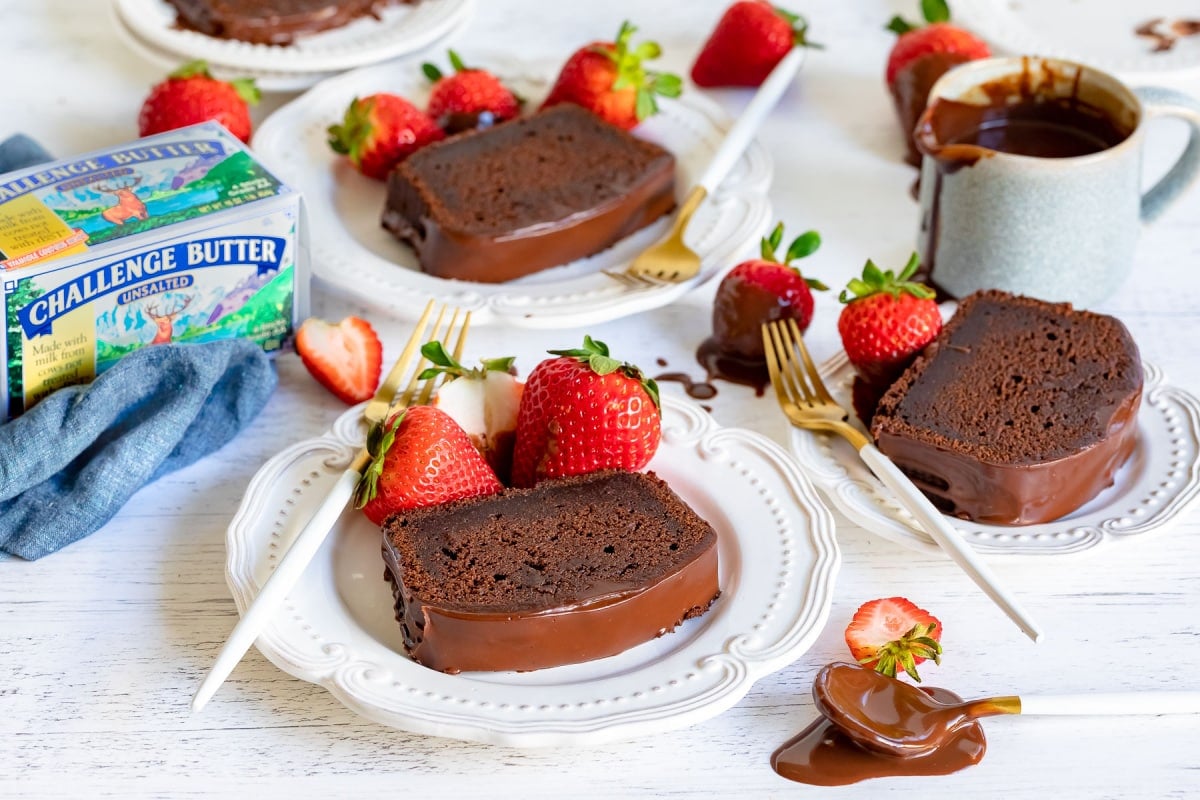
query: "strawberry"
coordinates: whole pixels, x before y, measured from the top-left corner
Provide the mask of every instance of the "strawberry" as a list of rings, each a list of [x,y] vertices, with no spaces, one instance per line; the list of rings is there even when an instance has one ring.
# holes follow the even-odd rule
[[[898,671],[907,672],[915,681],[921,682],[915,666],[930,658],[940,665],[942,627],[939,620],[904,597],[893,597],[869,601],[858,609],[845,631],[845,639],[852,655],[858,662],[894,678]]]
[[[494,124],[516,117],[521,110],[518,98],[487,70],[466,67],[455,50],[449,50],[449,60],[455,71],[446,77],[435,64],[427,63],[422,65],[423,73],[434,82],[427,108],[427,115],[445,129],[455,115],[479,116],[490,115],[489,123]]]
[[[395,166],[421,147],[443,138],[445,134],[431,118],[404,98],[392,94],[381,93],[362,98],[355,98],[348,106],[342,124],[330,126],[328,143],[334,152],[348,156],[353,165],[366,176],[383,181]]]
[[[422,372],[419,378],[423,380],[442,374],[451,378],[440,387],[433,401],[434,406],[444,411],[465,430],[473,444],[503,482],[511,476],[512,457],[520,402],[524,386],[516,377],[512,357],[489,359],[481,359],[481,367],[466,368],[446,351],[439,341],[425,343],[421,350],[422,355],[434,365]]]
[[[141,107],[138,120],[139,136],[145,136],[211,120],[217,121],[243,142],[249,142],[252,128],[249,106],[259,103],[260,93],[252,79],[239,79],[227,82],[212,78],[205,61],[197,60],[186,64],[170,74],[167,79],[155,85]]]
[[[375,428],[369,437],[368,448],[373,457],[357,488],[356,504],[372,522],[379,524],[389,515],[398,511],[440,504],[463,498],[494,494],[503,488],[495,474],[475,449],[461,427],[442,411],[430,406],[415,406],[402,411],[382,426]]]
[[[762,0],[739,0],[727,9],[699,53],[692,67],[691,74],[693,82],[702,87],[759,86],[794,46],[819,48],[820,46],[807,40],[808,25],[804,18]]]
[[[847,357],[865,381],[881,384],[891,384],[916,356],[941,330],[942,321],[933,290],[923,284],[910,281],[920,262],[915,252],[898,277],[890,270],[882,271],[871,260],[867,261],[861,278],[852,279],[839,296],[839,300],[846,304],[839,315],[838,328]]]
[[[607,346],[585,335],[582,349],[548,351],[559,357],[543,361],[529,374],[519,408],[512,473],[513,486],[528,487],[543,479],[591,472],[608,468],[638,470],[645,466],[656,452],[661,436],[661,417],[657,385],[637,367],[610,357]]]
[[[382,348],[379,338],[368,322],[354,316],[343,319],[337,326],[316,318],[309,318],[301,325],[295,336],[295,348],[305,366],[314,378],[344,402],[352,404],[369,399],[378,385],[382,363]]]
[[[809,231],[796,238],[788,248],[782,262],[775,255],[783,240],[784,228],[782,221],[760,244],[760,258],[743,262],[734,267],[721,281],[714,300],[713,317],[714,339],[718,342],[723,353],[748,361],[765,364],[761,326],[767,322],[790,317],[795,319],[802,330],[806,330],[812,319],[814,304],[812,290],[827,290],[826,286],[818,280],[804,277],[799,270],[789,265],[792,261],[809,256],[819,248],[821,240],[817,231]]]
[[[887,28],[900,35],[889,54],[885,75],[888,86],[892,86],[898,73],[923,57],[933,54],[949,54],[962,56],[964,61],[990,57],[990,50],[987,44],[969,32],[949,23],[950,11],[945,0],[922,0],[921,4],[923,16],[928,25],[916,26],[897,16],[892,19]]]
[[[682,89],[682,81],[678,76],[647,71],[642,62],[656,58],[662,53],[658,43],[645,42],[631,48],[631,40],[636,28],[627,21],[622,23],[615,42],[595,42],[574,52],[562,68],[542,108],[565,102],[575,103],[591,111],[615,126],[629,130],[658,110],[655,96],[678,97]]]

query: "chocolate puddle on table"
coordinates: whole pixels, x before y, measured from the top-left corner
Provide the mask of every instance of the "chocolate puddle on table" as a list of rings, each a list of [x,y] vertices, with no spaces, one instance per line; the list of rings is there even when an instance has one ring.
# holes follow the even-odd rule
[[[771,766],[783,778],[812,785],[829,786],[845,785],[875,778],[905,776],[932,776],[950,774],[979,763],[986,750],[986,738],[979,722],[971,722],[959,728],[940,731],[936,747],[915,756],[898,756],[875,751],[862,746],[842,729],[835,713],[831,716],[821,715],[794,737],[783,744],[771,755]],[[913,697],[909,686],[897,680],[871,676],[873,685],[865,688],[854,678],[870,670],[849,664],[835,664],[824,667],[816,681],[825,681],[825,691],[843,694],[843,702],[863,704],[886,727],[892,721],[902,727],[926,710]],[[927,695],[934,702],[944,704],[960,703],[963,699],[949,690],[931,687],[913,687]]]

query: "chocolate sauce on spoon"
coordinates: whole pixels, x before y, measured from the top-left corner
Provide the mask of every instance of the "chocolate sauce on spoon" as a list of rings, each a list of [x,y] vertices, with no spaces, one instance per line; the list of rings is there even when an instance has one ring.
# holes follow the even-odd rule
[[[814,698],[823,715],[772,755],[771,766],[784,778],[814,785],[843,785],[877,777],[942,775],[955,772],[980,762],[987,747],[982,727],[970,717],[959,724],[923,723],[929,709],[953,708],[962,698],[944,689],[914,687],[855,664],[832,664],[822,669],[814,685]],[[891,745],[893,735],[905,736],[917,727],[924,731],[928,727],[936,729],[925,739],[931,746],[911,749],[901,756],[885,751],[876,745]],[[882,731],[870,725],[871,733],[863,730],[864,709]]]

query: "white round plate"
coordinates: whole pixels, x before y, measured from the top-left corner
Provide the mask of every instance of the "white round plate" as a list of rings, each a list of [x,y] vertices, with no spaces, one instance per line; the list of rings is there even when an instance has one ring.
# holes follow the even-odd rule
[[[377,19],[369,15],[355,20],[343,27],[297,38],[293,44],[285,46],[258,44],[214,37],[177,26],[175,9],[164,0],[114,0],[124,21],[140,39],[163,50],[185,55],[187,59],[202,59],[231,68],[272,72],[331,72],[354,68],[417,51],[443,38],[472,15],[474,0],[424,0],[412,5],[396,3],[385,6]]]
[[[1145,387],[1139,415],[1136,450],[1115,476],[1114,484],[1075,512],[1054,522],[1025,526],[1000,526],[946,517],[976,550],[996,555],[1025,556],[1077,554],[1161,528],[1178,516],[1184,506],[1200,494],[1200,401],[1180,389],[1165,385],[1162,371],[1144,363]],[[792,429],[792,453],[832,504],[857,524],[885,538],[914,549],[933,551],[938,547],[863,464],[852,447],[839,438]],[[854,372],[843,352],[820,367],[832,396],[849,409]]]
[[[631,288],[600,272],[625,268],[633,257],[666,233],[669,221],[665,218],[591,257],[499,285],[442,279],[420,272],[415,253],[382,228],[379,221],[385,204],[386,185],[361,175],[327,146],[327,127],[341,118],[351,99],[383,91],[397,93],[423,107],[430,87],[415,62],[371,66],[327,80],[267,118],[252,138],[255,153],[305,197],[309,221],[313,275],[329,286],[404,318],[415,317],[431,297],[474,312],[473,323],[501,322],[522,327],[562,328],[594,324],[665,305],[732,265],[741,250],[762,235],[771,215],[767,194],[773,166],[763,146],[754,141],[721,187],[701,205],[688,227],[685,240],[702,258],[701,274],[692,281],[650,288]],[[663,146],[677,156],[676,186],[680,200],[707,165],[731,122],[721,108],[697,91],[687,91],[679,101],[660,100],[661,111],[638,126],[636,134]],[[530,65],[465,53],[468,62],[493,69],[534,108],[547,93],[558,64]]]
[[[305,90],[336,73],[326,72],[303,73],[299,72],[274,72],[258,70],[249,70],[210,63],[209,70],[214,77],[221,80],[231,80],[241,78],[252,78],[262,92],[293,92]],[[171,52],[144,40],[131,30],[120,14],[119,0],[112,0],[111,15],[114,29],[126,47],[152,63],[162,68],[165,74],[178,68],[189,60],[187,55]]]
[[[1200,36],[1181,37],[1170,51],[1153,53],[1153,41],[1135,34],[1138,27],[1152,20],[1200,19],[1200,6],[1193,0],[1151,0],[1147,2],[1081,2],[1077,0],[955,0],[952,6],[955,21],[970,29],[1009,54],[1053,56],[1078,61],[1127,76],[1174,72],[1200,68]]]
[[[823,506],[811,484],[779,445],[754,432],[720,428],[694,402],[663,396],[663,441],[650,467],[714,527],[718,535],[720,597],[703,617],[687,621],[673,632],[609,658],[541,671],[445,674],[420,666],[405,655],[389,584],[384,581],[379,529],[357,511],[347,509],[256,646],[275,664],[292,675],[325,686],[350,709],[382,724],[418,733],[521,746],[589,743],[634,737],[686,726],[715,716],[735,704],[757,679],[794,661],[811,646],[826,622],[840,560],[831,513]],[[282,554],[362,444],[361,406],[344,414],[326,435],[294,445],[268,461],[253,479],[227,534],[227,578],[240,614],[244,613]]]

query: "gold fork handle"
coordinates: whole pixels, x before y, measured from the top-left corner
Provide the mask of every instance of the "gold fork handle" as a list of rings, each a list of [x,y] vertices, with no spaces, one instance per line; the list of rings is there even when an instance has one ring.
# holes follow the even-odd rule
[[[998,578],[949,523],[946,518],[893,462],[872,444],[867,444],[858,450],[860,457],[876,476],[918,521],[920,525],[951,558],[1018,626],[1033,642],[1038,642],[1043,635],[1039,626],[1002,585]]]

